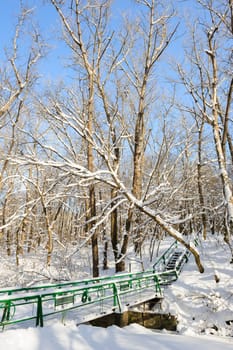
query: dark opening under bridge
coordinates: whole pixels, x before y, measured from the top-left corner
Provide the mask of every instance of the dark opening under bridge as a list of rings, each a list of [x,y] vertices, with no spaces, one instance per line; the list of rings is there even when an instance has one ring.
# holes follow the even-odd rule
[[[142,272],[118,274],[111,276],[80,280],[56,284],[52,284],[19,288],[5,288],[0,290],[0,326],[3,328],[8,325],[13,325],[24,322],[34,322],[35,326],[39,326],[43,327],[45,320],[58,317],[63,320],[70,319],[76,320],[77,324],[84,323],[111,313],[121,313],[131,307],[156,298],[163,298],[163,287],[177,280],[183,266],[189,260],[190,252],[175,241],[155,262],[152,269]]]

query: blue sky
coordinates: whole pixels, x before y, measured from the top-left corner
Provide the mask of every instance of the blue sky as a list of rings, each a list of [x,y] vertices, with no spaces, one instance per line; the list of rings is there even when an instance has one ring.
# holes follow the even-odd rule
[[[22,2],[29,7],[34,9],[34,22],[39,25],[44,39],[51,47],[45,59],[40,62],[40,68],[47,80],[53,79],[56,76],[58,80],[63,74],[63,68],[64,58],[69,52],[64,43],[62,43],[58,40],[57,35],[61,27],[60,21],[54,8],[50,4],[46,3],[42,0],[25,0]],[[17,22],[17,18],[20,11],[20,0],[0,0],[0,63],[4,58],[4,49],[11,47],[11,41],[14,35],[15,26]],[[114,12],[115,16],[120,15],[125,9],[130,7],[133,11],[134,3],[132,0],[114,0]]]
[[[5,1],[0,0],[0,60],[2,60],[2,56],[4,53],[4,48],[8,48],[11,47],[11,42],[14,35],[15,26],[17,22],[18,15],[20,12],[20,0],[11,0]],[[54,9],[48,5],[44,5],[42,0],[29,0],[25,2],[30,8],[33,7],[34,9],[34,20],[35,24],[39,24],[40,29],[41,27],[42,34],[46,41],[51,42],[56,25],[58,22]],[[47,65],[45,60],[41,62],[41,68],[42,70],[49,65],[51,71],[51,78],[55,73],[57,74],[57,69],[58,59],[55,66],[49,61],[55,58],[53,56],[54,54],[58,57],[64,49],[58,42],[54,42],[53,44],[54,51],[47,56]],[[50,73],[47,71],[48,76],[49,78]]]
[[[34,21],[38,24],[41,29],[42,34],[45,40],[51,47],[46,57],[40,62],[40,69],[45,79],[51,80],[55,78],[62,79],[64,74],[66,74],[64,68],[63,70],[64,57],[69,55],[69,51],[66,46],[57,39],[57,35],[61,27],[60,21],[54,8],[49,4],[42,0],[24,0],[23,2],[29,6],[34,8]],[[9,47],[14,31],[15,25],[17,21],[17,17],[20,12],[20,0],[0,0],[0,61],[2,61],[2,55],[4,54],[3,47]],[[134,12],[135,10],[135,4],[133,0],[114,0],[113,9],[113,20],[119,16],[126,10]],[[173,44],[169,50],[170,54],[176,53],[176,57],[180,54],[182,58],[182,50],[181,45],[182,41],[182,35],[184,34],[184,27],[180,25],[179,30],[179,34],[181,37]],[[187,1],[176,1],[176,7],[179,7],[184,12],[185,6],[192,7],[192,0]]]

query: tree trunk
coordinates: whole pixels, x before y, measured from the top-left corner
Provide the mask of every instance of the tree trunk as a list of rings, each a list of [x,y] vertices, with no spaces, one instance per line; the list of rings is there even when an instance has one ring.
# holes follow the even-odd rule
[[[117,262],[118,256],[118,217],[118,212],[116,208],[111,214],[111,239],[113,252],[115,260],[115,262]],[[114,206],[114,199],[115,199],[117,195],[117,191],[116,189],[112,189],[111,192],[111,204],[113,208]]]
[[[197,173],[198,177],[197,178],[198,187],[199,199],[201,209],[202,227],[202,234],[205,241],[207,237],[207,219],[205,209],[205,205],[203,192],[202,181],[202,171],[201,173],[202,165],[202,137],[204,124],[204,120],[202,118],[201,125],[198,129],[198,156]]]
[[[232,238],[231,238],[233,231],[233,195],[229,176],[227,171],[225,155],[224,151],[221,137],[221,133],[219,123],[219,106],[217,96],[218,77],[217,74],[217,63],[216,58],[215,47],[212,42],[213,38],[213,35],[208,35],[208,40],[210,52],[209,55],[212,67],[213,78],[212,81],[212,107],[213,123],[212,123],[215,145],[217,155],[220,174],[222,181],[224,198],[225,200],[227,213],[226,228],[226,232],[227,236],[225,240],[229,246],[232,256],[233,261],[233,251]]]
[[[98,235],[96,231],[92,233],[92,230],[95,224],[96,209],[95,187],[92,183],[89,187],[89,206],[90,220],[89,229],[92,235],[91,237],[92,247],[92,261],[93,277],[99,277],[99,263],[98,240]],[[94,73],[89,71],[89,85],[88,108],[88,119],[87,124],[89,134],[92,135],[93,133],[93,129],[94,107]],[[87,147],[88,169],[89,171],[94,172],[94,164],[93,147],[91,143],[92,142],[88,142]]]
[[[128,247],[130,233],[132,222],[133,212],[133,208],[129,208],[126,221],[125,229],[125,233],[123,237],[123,241],[120,254],[116,265],[116,272],[120,272],[125,271],[125,257]]]

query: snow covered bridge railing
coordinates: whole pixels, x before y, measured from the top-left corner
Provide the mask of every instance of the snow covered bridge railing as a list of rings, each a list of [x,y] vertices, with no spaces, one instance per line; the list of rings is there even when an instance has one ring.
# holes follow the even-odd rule
[[[74,287],[83,287],[95,284],[96,283],[102,283],[112,281],[117,281],[124,280],[128,278],[139,278],[147,275],[151,275],[152,270],[145,271],[125,273],[121,273],[111,276],[106,276],[94,278],[80,280],[72,281],[57,283],[53,283],[33,286],[25,287],[12,287],[0,289],[0,300],[2,295],[15,295],[25,293],[43,293],[47,291],[54,291],[59,290],[62,288],[70,289]]]
[[[178,241],[174,241],[169,247],[156,261],[153,265],[153,270],[158,272],[163,271],[164,271],[166,266],[167,266],[169,260],[174,251],[177,250],[178,243],[176,242]]]
[[[16,295],[5,295],[0,298],[0,306],[1,318],[0,325],[3,327],[7,325],[34,320],[36,326],[43,326],[45,318],[54,317],[60,314],[62,319],[70,317],[80,323],[99,317],[104,314],[112,313],[116,311],[121,312],[127,307],[150,299],[156,296],[163,297],[157,275],[153,273],[146,273],[144,276],[142,273],[134,276],[125,275],[124,277],[107,282],[100,282],[87,285],[78,286],[70,288],[61,284],[59,289],[53,290],[25,293],[21,294],[18,290]]]
[[[159,281],[160,285],[163,286],[168,285],[177,280],[180,274],[185,263],[187,263],[191,254],[192,253],[177,241],[174,241],[164,253],[157,259],[153,265],[153,272],[157,274]],[[195,246],[199,245],[198,244],[198,239],[196,236],[193,241]]]
[[[108,276],[62,283],[18,288],[7,288],[0,290],[0,324],[3,328],[7,325],[23,322],[28,322],[34,320],[36,326],[43,326],[45,318],[50,318],[61,317],[63,320],[68,317],[77,321],[77,323],[83,323],[98,317],[115,312],[122,312],[129,307],[152,299],[156,297],[162,298],[161,286],[167,285],[177,280],[183,266],[188,260],[190,253],[176,242],[174,242],[153,265],[153,270],[149,270],[142,272],[117,274],[113,276]]]

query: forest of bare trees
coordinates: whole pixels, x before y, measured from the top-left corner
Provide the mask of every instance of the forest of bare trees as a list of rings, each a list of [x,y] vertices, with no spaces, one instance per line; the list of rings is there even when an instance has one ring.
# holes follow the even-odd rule
[[[121,18],[114,18],[114,1],[106,0],[41,0],[41,6],[51,6],[58,24],[57,37],[66,47],[64,69],[71,78],[58,83],[42,84],[40,63],[53,48],[46,41],[33,21],[34,11],[22,4],[12,41],[8,43],[0,63],[0,135],[1,139],[0,168],[1,201],[0,206],[0,234],[1,250],[9,256],[14,256],[16,265],[20,265],[20,257],[42,247],[46,253],[46,264],[51,265],[55,247],[62,250],[69,245],[73,256],[77,256],[84,246],[89,247],[92,258],[92,275],[99,276],[100,268],[107,269],[110,261],[114,261],[116,272],[125,271],[128,252],[132,248],[139,260],[143,262],[143,245],[148,244],[153,261],[153,248],[165,234],[183,243],[193,253],[200,273],[205,271],[198,251],[190,241],[191,235],[199,234],[206,240],[210,234],[221,233],[233,256],[232,236],[233,232],[233,119],[232,115],[233,75],[233,0],[193,0],[195,10],[190,18],[183,18],[175,4],[156,0],[140,0],[130,1],[135,11],[122,14]],[[178,56],[176,50],[182,41]]]

